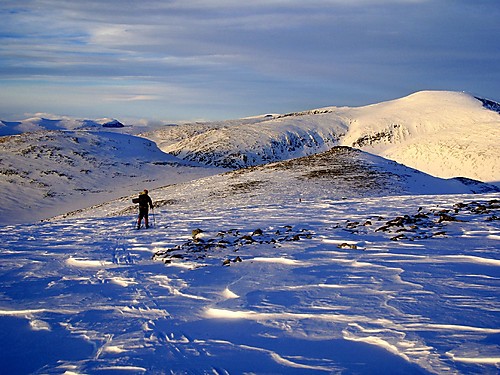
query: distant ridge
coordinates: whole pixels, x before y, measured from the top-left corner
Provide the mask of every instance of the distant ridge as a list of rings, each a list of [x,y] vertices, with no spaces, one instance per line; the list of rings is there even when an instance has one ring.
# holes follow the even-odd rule
[[[341,145],[359,148],[442,178],[464,177],[487,182],[500,182],[500,169],[496,163],[500,158],[500,147],[497,141],[500,137],[500,118],[495,110],[495,102],[477,99],[469,94],[444,91],[421,91],[400,99],[357,108],[341,107],[332,107],[260,118],[239,123],[235,121],[204,124],[188,124],[149,133],[144,136],[156,141],[162,150],[184,159],[209,165],[230,168],[240,168],[299,157],[325,151],[334,146]]]
[[[18,121],[0,121],[0,136],[13,135],[17,135],[29,132],[61,130],[95,130],[101,126],[99,123],[93,120],[83,119],[76,119],[65,117],[55,119],[51,119],[39,116],[29,118]]]

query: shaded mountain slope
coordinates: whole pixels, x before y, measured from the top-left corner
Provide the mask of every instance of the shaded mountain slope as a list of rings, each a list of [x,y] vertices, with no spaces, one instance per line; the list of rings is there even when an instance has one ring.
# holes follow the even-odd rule
[[[135,191],[144,189],[146,183],[149,188],[179,182],[212,174],[219,171],[204,167],[197,167],[160,151],[151,140],[126,135],[101,132],[73,131],[44,131],[0,138],[0,185],[5,198],[0,209],[0,223],[11,223],[37,220],[114,198]]]
[[[339,139],[345,132],[347,128],[343,123],[332,123],[330,118],[310,115],[295,117],[279,117],[257,122],[253,121],[234,124],[200,125],[194,130],[192,126],[186,125],[181,130],[186,128],[194,133],[194,135],[173,143],[153,137],[159,144],[162,150],[186,160],[194,161],[215,166],[235,169],[304,156],[327,150],[338,144]]]

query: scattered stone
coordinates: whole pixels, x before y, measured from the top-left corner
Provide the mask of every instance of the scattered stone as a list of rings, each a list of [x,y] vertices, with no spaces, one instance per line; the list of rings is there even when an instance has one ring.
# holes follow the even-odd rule
[[[241,262],[242,258],[238,256],[232,260],[226,256],[228,252],[238,252],[242,247],[251,246],[257,244],[266,244],[275,247],[280,246],[280,243],[291,241],[298,241],[302,239],[312,239],[312,233],[305,229],[295,229],[288,225],[268,234],[261,229],[256,229],[250,234],[240,234],[240,231],[236,229],[226,230],[220,230],[212,234],[201,229],[197,228],[192,231],[192,239],[173,248],[159,251],[154,254],[152,258],[156,260],[161,260],[168,264],[175,260],[205,260],[208,256],[212,257],[219,252],[224,252],[224,258],[223,265],[228,265],[232,262]]]
[[[192,231],[192,238],[194,239],[200,234],[204,232],[204,231],[198,228],[193,230]]]
[[[223,266],[230,266],[232,262],[233,263],[239,263],[244,261],[238,256],[232,260],[230,259],[225,259],[222,263]]]
[[[346,228],[352,229],[353,228],[357,228],[355,227],[359,226],[360,223],[356,221],[354,222],[348,222],[346,226]]]
[[[382,232],[387,233],[392,241],[413,241],[446,236],[446,230],[447,226],[470,220],[477,221],[492,221],[500,219],[500,200],[491,200],[487,202],[456,203],[451,209],[431,209],[427,211],[420,207],[414,215],[404,215],[387,220],[379,216],[373,216],[365,220],[344,222],[328,228],[328,230],[343,230],[348,231],[354,235],[367,234],[371,232]],[[176,261],[196,261],[200,263],[209,258],[220,258],[224,266],[243,261],[240,256],[232,258],[230,254],[252,246],[261,245],[268,245],[274,247],[283,246],[284,242],[297,241],[313,238],[313,233],[306,229],[297,228],[287,225],[267,232],[259,228],[243,235],[239,229],[220,230],[214,233],[207,232],[198,228],[192,230],[192,239],[173,248],[159,251],[153,255],[153,259],[163,261],[166,265]],[[336,246],[342,249],[359,249],[356,244],[345,242]],[[383,225],[374,229],[372,219],[379,222]]]
[[[356,244],[343,243],[336,246],[339,248],[344,249],[356,249],[358,248]]]
[[[439,214],[439,218],[437,222],[438,223],[440,223],[444,221],[452,221],[463,222],[463,220],[460,220],[453,216],[449,215],[446,213],[441,213]]]
[[[403,239],[407,239],[407,236],[404,234],[398,234],[400,235],[391,238],[392,241],[397,241]]]
[[[381,231],[385,231],[384,232],[389,230],[390,226],[391,225],[385,225],[381,227],[379,227],[379,228],[374,231],[376,232]]]
[[[500,215],[500,200],[491,200],[487,202],[482,202],[458,203],[454,204],[452,209],[433,209],[425,212],[423,207],[419,207],[416,214],[399,216],[387,221],[381,226],[374,231],[398,234],[390,239],[396,241],[403,240],[420,240],[440,236],[446,236],[446,231],[442,229],[447,225],[453,223],[466,222],[471,215],[473,220],[477,220],[477,216],[486,216],[483,220],[488,221],[498,220]],[[358,226],[354,222],[348,221],[343,229],[354,234],[358,233]]]
[[[404,217],[397,217],[394,219],[387,222],[387,225],[390,226],[396,226],[403,227],[406,216]]]
[[[255,242],[252,236],[250,235],[245,235],[241,237],[242,242],[243,241],[246,241],[247,245],[248,244]]]
[[[421,212],[418,213],[414,216],[416,220],[421,219],[425,219],[429,218],[428,214],[423,213]]]

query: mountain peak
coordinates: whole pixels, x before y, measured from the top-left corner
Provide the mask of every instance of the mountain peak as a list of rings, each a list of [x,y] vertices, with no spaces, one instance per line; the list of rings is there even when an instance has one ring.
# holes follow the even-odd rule
[[[115,119],[112,119],[114,120],[104,123],[102,126],[106,128],[122,128],[125,126],[121,122]]]

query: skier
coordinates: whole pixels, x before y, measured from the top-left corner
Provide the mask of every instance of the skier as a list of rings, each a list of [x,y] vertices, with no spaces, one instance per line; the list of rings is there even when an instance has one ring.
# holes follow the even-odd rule
[[[140,196],[132,201],[135,203],[139,203],[139,214],[137,224],[137,229],[140,229],[141,225],[142,218],[144,218],[145,228],[149,228],[149,224],[148,217],[149,208],[153,209],[153,204],[151,199],[148,194],[148,190],[146,189],[138,195]]]

